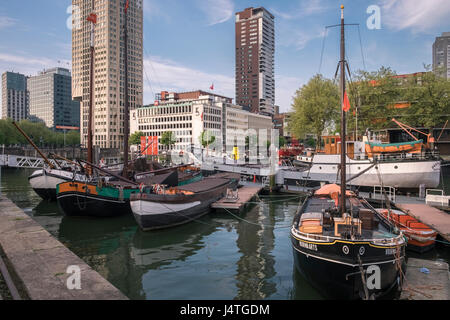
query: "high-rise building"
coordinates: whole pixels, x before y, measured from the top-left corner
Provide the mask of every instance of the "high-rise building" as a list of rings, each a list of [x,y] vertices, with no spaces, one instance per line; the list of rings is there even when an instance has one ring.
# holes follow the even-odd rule
[[[58,126],[66,126],[79,127],[80,123],[80,102],[72,100],[71,83],[72,78],[69,70],[64,68],[52,68],[41,72],[36,76],[29,77],[27,80],[27,87],[29,99],[29,118],[33,121],[43,121],[47,127],[57,129]]]
[[[87,21],[87,17],[92,13],[98,15],[95,30],[94,98],[93,127],[93,144],[105,148],[122,148],[124,136],[125,75],[124,52],[124,18],[125,0],[72,0],[73,9],[75,14],[72,35],[72,94],[74,99],[80,101],[81,143],[86,146],[88,131],[90,87],[90,54],[91,22]],[[128,71],[129,105],[130,109],[134,109],[143,105],[143,9],[142,0],[128,0]],[[94,10],[91,9],[94,3]],[[79,25],[75,22],[79,20]]]
[[[19,121],[27,118],[28,116],[27,81],[25,75],[19,73],[7,72],[2,73],[2,118],[4,119],[9,118],[15,121]]]
[[[450,79],[450,32],[445,32],[439,37],[437,37],[433,45],[433,68],[434,72],[439,75],[448,79]]]
[[[236,104],[249,108],[251,112],[264,114],[272,116],[274,114],[275,94],[274,62],[275,46],[274,21],[274,16],[264,8],[248,8],[241,12],[236,13]]]

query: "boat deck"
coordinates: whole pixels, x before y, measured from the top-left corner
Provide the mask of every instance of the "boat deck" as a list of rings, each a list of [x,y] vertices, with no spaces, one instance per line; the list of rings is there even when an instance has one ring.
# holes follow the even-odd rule
[[[405,210],[408,214],[437,231],[446,241],[450,241],[450,215],[438,209],[425,204],[417,204],[396,203],[396,206],[403,210]]]
[[[241,212],[261,191],[264,187],[257,187],[245,186],[237,190],[237,199],[233,200],[227,199],[226,197],[212,204],[211,207],[218,210],[223,209]]]

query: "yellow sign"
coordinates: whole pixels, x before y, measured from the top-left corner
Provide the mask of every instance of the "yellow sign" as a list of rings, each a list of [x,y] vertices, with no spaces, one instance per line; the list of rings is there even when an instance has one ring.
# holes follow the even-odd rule
[[[234,147],[233,150],[233,156],[234,160],[239,160],[239,149],[238,147]]]

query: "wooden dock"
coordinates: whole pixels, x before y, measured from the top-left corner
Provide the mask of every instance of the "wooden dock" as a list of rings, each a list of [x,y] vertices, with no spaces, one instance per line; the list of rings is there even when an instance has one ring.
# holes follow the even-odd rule
[[[244,187],[237,189],[237,199],[228,199],[225,197],[216,202],[211,205],[212,208],[218,210],[222,209],[227,210],[240,212],[252,202],[252,200],[262,191],[263,187],[248,186],[244,186]]]
[[[396,203],[396,206],[406,211],[410,215],[435,230],[439,233],[441,237],[450,242],[450,215],[445,212],[431,206],[423,204],[416,204]]]
[[[409,258],[407,263],[406,280],[399,300],[450,300],[450,291],[449,268],[448,264],[444,262]]]

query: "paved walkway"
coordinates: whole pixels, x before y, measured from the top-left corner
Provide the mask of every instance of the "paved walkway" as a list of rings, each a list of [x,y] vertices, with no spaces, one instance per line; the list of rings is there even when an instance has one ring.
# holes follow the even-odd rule
[[[8,199],[0,196],[0,246],[6,255],[10,265],[14,268],[15,273],[20,279],[30,299],[35,300],[121,300],[128,299],[121,292],[91,268],[82,260],[68,249],[43,228]],[[69,266],[79,266],[81,289],[68,289],[67,280],[73,279],[73,274],[66,273]]]
[[[427,225],[438,232],[446,241],[450,241],[450,215],[436,208],[423,204],[403,204],[396,203],[396,206],[404,210],[409,214],[418,220]]]
[[[432,261],[419,259],[409,258],[408,261],[406,276],[406,284],[402,291],[400,299],[403,300],[450,300],[450,288],[449,267],[447,263],[439,261]]]

